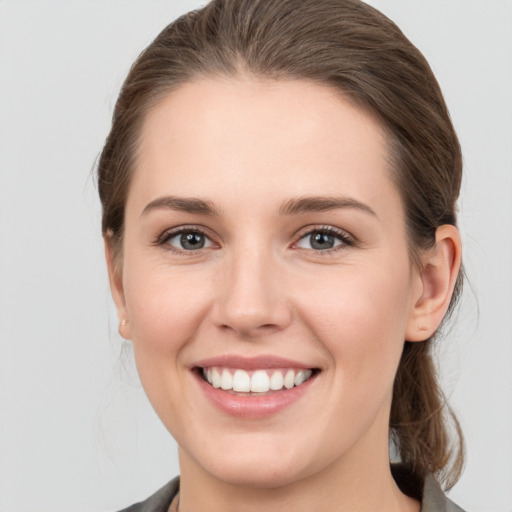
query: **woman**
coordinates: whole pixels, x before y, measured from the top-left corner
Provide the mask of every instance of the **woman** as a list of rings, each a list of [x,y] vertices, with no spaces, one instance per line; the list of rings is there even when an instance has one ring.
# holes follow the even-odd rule
[[[426,61],[392,22],[368,5],[355,0],[215,0],[199,11],[190,13],[168,26],[135,62],[116,103],[112,128],[99,161],[98,175],[107,263],[122,336],[132,341],[138,371],[149,400],[179,446],[180,476],[132,511],[369,510],[404,511],[460,510],[443,495],[436,479],[447,489],[459,478],[463,462],[461,432],[439,389],[431,357],[432,339],[461,292],[461,242],[456,226],[455,205],[461,181],[461,150],[438,85]],[[451,441],[446,420],[453,419],[458,437]],[[400,463],[390,465],[390,444]]]

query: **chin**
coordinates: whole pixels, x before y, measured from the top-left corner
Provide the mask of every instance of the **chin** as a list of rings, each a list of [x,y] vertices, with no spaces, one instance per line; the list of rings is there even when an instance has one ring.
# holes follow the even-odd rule
[[[203,452],[201,460],[197,460],[202,469],[216,479],[229,485],[246,488],[263,489],[268,489],[285,487],[313,474],[317,471],[312,464],[308,464],[304,457],[298,455],[305,453],[303,449],[291,450],[288,454],[276,449],[258,450],[257,444],[250,450],[233,450],[229,452],[224,451],[224,456],[220,457],[218,452],[206,457]]]
[[[296,469],[292,469],[288,467],[270,467],[266,465],[256,468],[252,465],[248,465],[240,463],[238,464],[229,466],[217,467],[212,471],[211,475],[227,484],[238,487],[258,489],[268,489],[285,487],[305,477]]]

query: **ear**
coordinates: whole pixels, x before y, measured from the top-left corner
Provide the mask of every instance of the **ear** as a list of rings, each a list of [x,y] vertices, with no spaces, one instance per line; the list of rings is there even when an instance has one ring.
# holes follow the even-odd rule
[[[122,275],[122,268],[119,256],[115,254],[112,238],[111,234],[104,234],[104,243],[105,255],[111,292],[117,312],[119,324],[118,330],[120,335],[125,339],[131,339],[131,331],[129,321],[128,312],[126,306]]]
[[[418,273],[419,284],[414,303],[408,322],[406,332],[406,341],[423,341],[432,336],[441,323],[448,309],[461,264],[461,242],[460,235],[456,227],[451,225],[443,225],[436,229],[436,241],[434,246],[422,255],[422,265]]]

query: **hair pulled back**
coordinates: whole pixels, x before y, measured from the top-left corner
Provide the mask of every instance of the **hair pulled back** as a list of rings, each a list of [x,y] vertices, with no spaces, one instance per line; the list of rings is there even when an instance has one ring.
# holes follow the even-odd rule
[[[462,162],[460,147],[438,84],[426,60],[394,23],[378,11],[358,0],[213,0],[202,9],[188,13],[165,28],[134,63],[125,81],[115,107],[112,127],[98,162],[98,185],[103,210],[102,231],[110,239],[115,252],[121,253],[125,205],[136,156],[141,127],[148,110],[172,90],[199,77],[250,75],[269,79],[306,80],[329,86],[337,90],[346,98],[378,118],[387,133],[391,173],[403,201],[411,256],[416,262],[420,251],[434,245],[436,228],[442,224],[456,224],[456,203],[461,182]],[[463,441],[458,422],[447,405],[439,385],[431,354],[433,338],[423,342],[405,343],[395,382],[390,421],[391,440],[407,470],[421,481],[428,472],[434,473],[448,489],[457,481],[463,467]],[[460,293],[462,281],[462,272],[458,278],[449,313]]]

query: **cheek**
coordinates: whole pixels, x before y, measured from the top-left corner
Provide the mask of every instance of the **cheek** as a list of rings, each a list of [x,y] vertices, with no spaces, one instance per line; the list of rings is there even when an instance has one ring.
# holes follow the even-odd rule
[[[171,266],[147,264],[143,266],[134,261],[132,265],[126,261],[125,270],[125,299],[131,326],[131,334],[135,349],[140,348],[162,355],[176,352],[193,337],[200,325],[208,309],[211,296],[210,283],[202,271],[192,267],[172,268]],[[143,268],[148,270],[145,272],[136,271]]]
[[[171,266],[125,261],[125,295],[135,361],[141,382],[148,398],[167,428],[173,433],[176,429],[176,415],[173,413],[186,407],[182,397],[186,395],[185,365],[183,356],[190,341],[195,338],[209,307],[211,291],[207,286],[209,282],[197,269],[187,268],[173,269]]]
[[[298,294],[307,297],[307,302],[303,301],[300,308],[306,321],[320,342],[328,350],[334,366],[338,367],[337,378],[350,383],[372,382],[381,385],[391,386],[403,347],[409,310],[410,284],[402,269],[407,267],[392,263],[387,266],[344,267],[327,279],[319,279],[305,283],[304,287],[309,292]]]

